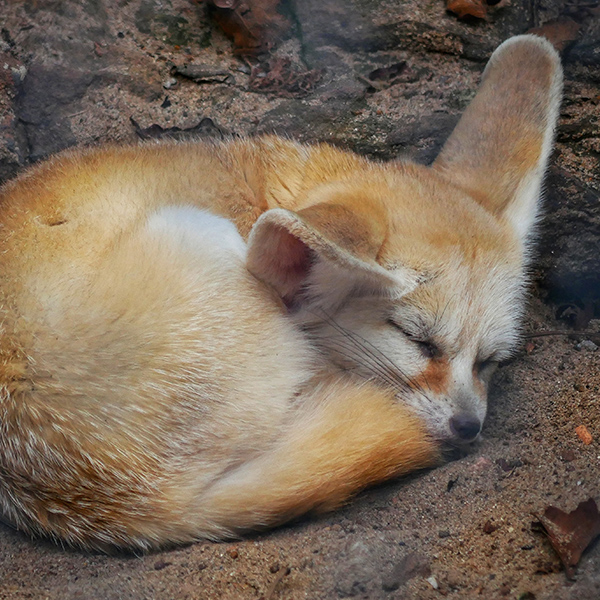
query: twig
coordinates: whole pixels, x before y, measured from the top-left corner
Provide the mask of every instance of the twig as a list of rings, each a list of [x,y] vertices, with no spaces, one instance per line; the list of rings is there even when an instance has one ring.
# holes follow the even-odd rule
[[[525,334],[525,338],[533,338],[551,336],[562,336],[560,335],[569,336],[600,335],[600,332],[581,330],[583,331],[570,331],[553,330],[549,331],[536,332]]]
[[[263,600],[271,600],[278,585],[283,579],[286,576],[291,572],[291,569],[288,567],[280,570],[271,584],[264,597]]]

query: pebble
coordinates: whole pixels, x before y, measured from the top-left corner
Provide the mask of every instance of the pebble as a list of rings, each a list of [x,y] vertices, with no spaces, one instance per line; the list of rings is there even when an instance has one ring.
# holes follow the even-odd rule
[[[172,564],[173,563],[160,559],[154,563],[154,570],[161,570]]]
[[[582,351],[580,350],[587,351],[595,351],[599,348],[598,347],[593,341],[589,340],[584,340],[582,341],[576,345],[576,349]]]
[[[491,520],[488,520],[483,526],[483,532],[487,534],[490,534],[499,529],[499,525],[494,524]]]
[[[165,80],[162,85],[166,89],[170,89],[176,86],[178,82],[176,78],[172,77],[170,77]]]
[[[481,456],[477,460],[471,467],[471,471],[476,473],[480,473],[488,470],[493,464],[488,458]]]
[[[593,438],[586,426],[582,424],[575,428],[576,435],[582,440],[584,444],[588,445],[592,443]]]

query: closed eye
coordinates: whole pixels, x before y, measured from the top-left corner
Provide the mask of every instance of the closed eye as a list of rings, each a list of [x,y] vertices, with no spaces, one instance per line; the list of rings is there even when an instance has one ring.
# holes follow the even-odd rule
[[[417,344],[420,350],[424,357],[431,359],[441,358],[442,353],[438,346],[431,342],[427,341],[423,341],[411,340]]]
[[[419,338],[408,332],[391,319],[387,319],[389,324],[399,331],[414,344],[417,345],[422,354],[425,358],[432,359],[440,358],[442,356],[442,352],[436,344],[429,340]]]

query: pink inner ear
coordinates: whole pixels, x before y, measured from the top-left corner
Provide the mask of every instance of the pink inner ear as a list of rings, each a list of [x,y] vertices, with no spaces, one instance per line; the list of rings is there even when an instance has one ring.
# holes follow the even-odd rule
[[[306,244],[285,230],[281,230],[276,254],[273,257],[274,268],[277,272],[273,274],[278,281],[277,288],[280,292],[283,300],[287,307],[291,309],[295,304],[296,297],[309,273],[313,257],[311,251]]]

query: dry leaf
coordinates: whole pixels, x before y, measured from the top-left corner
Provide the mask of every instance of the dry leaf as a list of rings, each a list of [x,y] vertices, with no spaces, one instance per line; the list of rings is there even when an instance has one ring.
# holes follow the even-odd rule
[[[206,0],[208,6],[212,8],[214,18],[226,34],[233,39],[237,54],[255,55],[270,49],[277,38],[287,30],[290,24],[286,18],[279,14],[277,10],[280,0]]]
[[[485,19],[487,15],[487,4],[485,0],[447,0],[447,9],[456,14],[459,18],[474,17],[481,19]]]
[[[323,70],[310,70],[294,67],[288,58],[275,58],[264,64],[257,65],[252,68],[249,85],[252,91],[266,93],[273,93],[280,97],[303,97],[310,93],[322,78]]]
[[[556,20],[550,21],[539,27],[531,29],[526,33],[538,35],[544,37],[550,41],[557,51],[562,51],[568,44],[577,39],[578,34],[581,27],[579,24],[569,17],[562,17]]]
[[[593,440],[593,438],[586,426],[582,424],[581,426],[576,427],[575,431],[578,436],[584,444],[589,445]]]
[[[575,568],[578,563],[583,552],[600,533],[600,514],[594,499],[590,499],[579,504],[577,508],[570,513],[566,513],[556,507],[550,506],[546,508],[543,515],[537,517],[548,535],[549,541],[564,565],[567,577],[572,578],[575,572]]]

